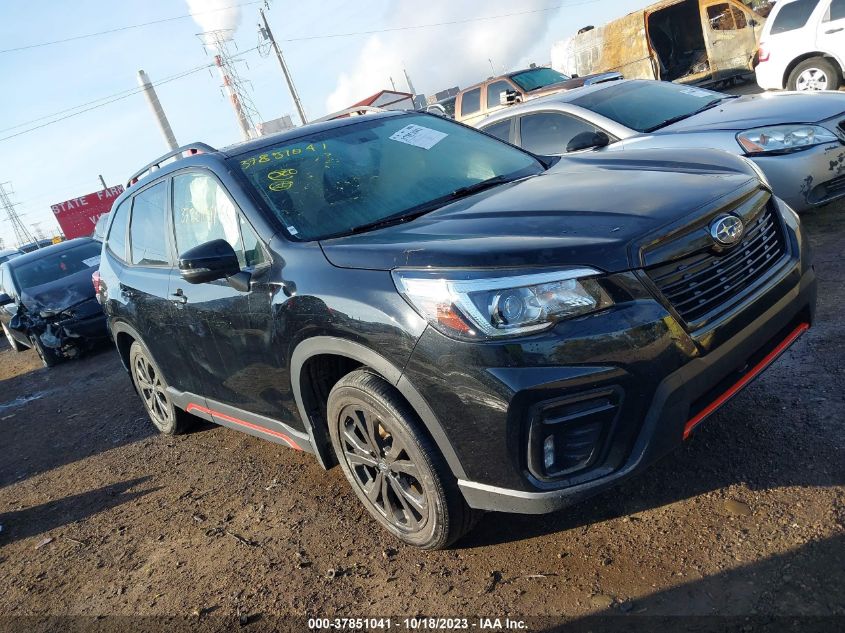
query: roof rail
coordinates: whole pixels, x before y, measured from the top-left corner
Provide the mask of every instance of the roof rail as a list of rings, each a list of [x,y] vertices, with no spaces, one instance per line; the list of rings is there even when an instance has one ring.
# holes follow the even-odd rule
[[[192,155],[200,153],[216,152],[216,149],[204,143],[197,142],[177,148],[153,161],[135,173],[128,179],[126,187],[128,188],[139,180],[139,178],[160,167],[161,163],[169,159],[177,156],[181,157],[184,153],[188,152]]]
[[[371,106],[354,106],[325,116],[310,122],[311,123],[318,123],[337,119],[376,113],[387,112],[387,109]]]

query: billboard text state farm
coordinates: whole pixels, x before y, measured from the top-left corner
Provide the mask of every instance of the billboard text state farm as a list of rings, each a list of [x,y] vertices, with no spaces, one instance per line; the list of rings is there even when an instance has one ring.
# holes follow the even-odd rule
[[[90,236],[93,232],[97,219],[103,214],[109,212],[114,201],[124,190],[122,184],[87,195],[51,205],[51,209],[64,234],[66,239],[72,239],[77,237]]]

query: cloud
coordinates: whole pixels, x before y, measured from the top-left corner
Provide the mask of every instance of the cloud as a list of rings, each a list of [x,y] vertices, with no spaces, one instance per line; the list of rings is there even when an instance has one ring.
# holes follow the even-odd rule
[[[509,17],[377,34],[367,37],[350,69],[340,75],[335,88],[326,100],[327,112],[338,111],[383,89],[391,89],[391,76],[400,92],[407,90],[402,70],[406,67],[417,91],[429,94],[457,85],[464,87],[485,79],[492,74],[489,58],[493,60],[496,73],[533,61],[544,63],[548,62],[549,50],[536,50],[536,43],[542,40],[554,11],[539,11]],[[415,2],[398,2],[393,4],[384,17],[384,28],[436,23],[539,9],[544,5],[474,0],[458,3],[451,0],[429,0],[422,4]]]
[[[236,30],[241,19],[241,11],[234,0],[186,0],[190,13],[202,32],[227,29]]]

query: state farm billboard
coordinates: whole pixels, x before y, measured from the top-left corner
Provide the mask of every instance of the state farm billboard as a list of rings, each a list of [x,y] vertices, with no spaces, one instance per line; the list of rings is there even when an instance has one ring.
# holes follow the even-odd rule
[[[90,236],[93,232],[97,219],[103,214],[109,212],[114,201],[124,190],[122,184],[87,195],[51,205],[51,209],[64,234],[66,239],[72,239],[78,237]]]

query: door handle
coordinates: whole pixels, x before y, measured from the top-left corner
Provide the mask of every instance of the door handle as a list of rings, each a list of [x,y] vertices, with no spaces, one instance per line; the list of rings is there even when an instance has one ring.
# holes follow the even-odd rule
[[[178,289],[171,295],[170,300],[179,305],[183,305],[187,303],[188,299],[184,294],[182,289]]]
[[[845,30],[845,27],[841,27],[839,28],[831,29],[826,31],[825,33],[828,34],[832,34],[840,32],[844,30]]]

